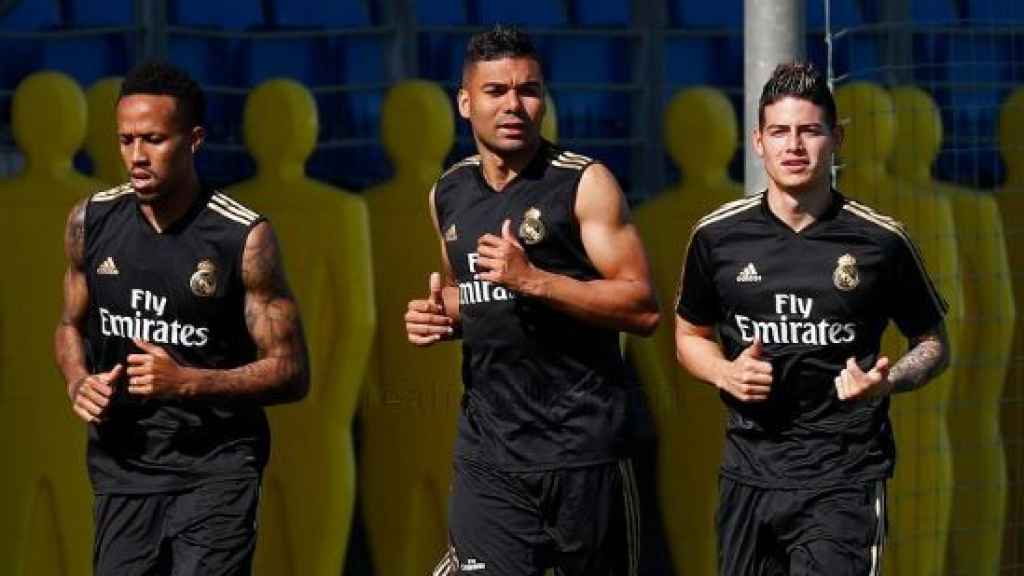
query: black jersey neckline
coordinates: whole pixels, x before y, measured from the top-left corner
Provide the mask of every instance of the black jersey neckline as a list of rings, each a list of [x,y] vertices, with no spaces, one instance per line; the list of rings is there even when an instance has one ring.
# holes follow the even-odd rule
[[[820,230],[823,225],[834,220],[841,210],[846,198],[835,188],[830,187],[831,202],[824,212],[811,223],[800,231],[796,231],[778,217],[771,209],[768,200],[768,188],[761,191],[761,212],[775,224],[788,236],[807,238]]]
[[[133,196],[132,200],[134,204],[136,216],[139,220],[143,230],[148,234],[158,237],[172,235],[177,233],[187,228],[196,218],[207,204],[214,190],[204,185],[200,184],[198,193],[189,207],[181,216],[172,222],[166,227],[162,231],[158,231],[149,221],[141,209],[141,203],[133,191]]]
[[[546,158],[548,149],[552,148],[552,144],[541,138],[540,143],[534,154],[524,168],[518,173],[500,191],[495,189],[486,179],[483,173],[483,162],[482,155],[480,163],[473,171],[479,183],[484,191],[496,194],[506,194],[512,191],[515,186],[527,178],[538,177],[543,173],[542,170],[543,164],[542,160]]]

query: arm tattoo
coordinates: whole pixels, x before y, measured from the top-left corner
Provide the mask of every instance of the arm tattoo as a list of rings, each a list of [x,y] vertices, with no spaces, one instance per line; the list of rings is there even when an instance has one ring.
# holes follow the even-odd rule
[[[940,323],[936,328],[920,336],[909,340],[910,348],[891,369],[889,379],[893,386],[892,391],[896,393],[912,391],[922,386],[930,380],[940,374],[949,364],[948,340],[944,324]]]
[[[195,393],[202,395],[249,397],[267,404],[300,400],[308,390],[308,357],[299,310],[287,284],[276,239],[269,224],[261,223],[251,231],[243,252],[242,273],[245,290],[245,302],[244,311],[246,326],[258,349],[258,360],[236,369],[220,371],[202,371]]]
[[[63,301],[60,318],[54,337],[55,360],[65,379],[69,395],[73,397],[75,392],[88,373],[85,358],[83,329],[90,301],[84,268],[85,230],[85,209],[88,198],[77,204],[71,211],[67,220],[64,236],[64,244],[67,266],[63,281]]]
[[[85,210],[88,199],[80,202],[73,207],[69,215],[66,227],[64,240],[66,257],[71,265],[80,269],[84,263],[83,263],[85,243]]]

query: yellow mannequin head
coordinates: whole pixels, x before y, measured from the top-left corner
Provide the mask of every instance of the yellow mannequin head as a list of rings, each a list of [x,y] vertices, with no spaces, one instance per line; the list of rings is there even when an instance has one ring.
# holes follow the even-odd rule
[[[895,140],[902,145],[894,148],[888,164],[893,172],[901,177],[914,181],[930,179],[930,167],[941,146],[943,131],[941,116],[931,96],[919,88],[911,86],[903,86],[892,89],[891,94],[896,116],[896,129]]]
[[[318,118],[316,104],[311,94],[306,88],[294,81],[286,79],[272,79],[261,84],[250,93],[246,101],[244,116],[244,138],[250,153],[256,161],[262,174],[271,173],[295,177],[303,175],[305,163],[315,147],[318,131]]]
[[[836,91],[835,96],[840,121],[845,123],[845,142],[842,152],[844,163],[849,169],[854,171],[874,166],[882,166],[889,157],[895,141],[895,123],[893,103],[888,93],[879,85],[868,82],[856,82],[843,86]]]
[[[99,80],[90,86],[86,93],[88,115],[85,147],[95,167],[94,174],[98,178],[112,184],[124,181],[128,177],[119,152],[116,119],[117,102],[122,79],[118,77],[110,77]]]
[[[682,90],[676,93],[670,101],[665,112],[664,138],[668,153],[685,174],[688,180],[699,180],[703,177],[724,174],[737,148],[738,142],[738,129],[736,116],[731,103],[723,93],[716,89],[707,87],[696,87]]]
[[[70,77],[60,72],[44,71],[32,74],[20,82],[15,91],[12,106],[12,123],[15,142],[24,153],[28,167],[60,165],[70,166],[71,158],[81,146],[85,137],[87,118],[87,108],[85,96],[78,84]]]
[[[1007,99],[1001,107],[999,123],[999,146],[1008,171],[1008,177],[1018,183],[1024,180],[1024,88],[1018,88]]]
[[[455,127],[453,113],[447,96],[441,88],[432,82],[421,80],[411,80],[398,83],[389,91],[382,106],[381,119],[381,136],[383,144],[398,172],[410,166],[427,164],[441,166],[454,142]]]

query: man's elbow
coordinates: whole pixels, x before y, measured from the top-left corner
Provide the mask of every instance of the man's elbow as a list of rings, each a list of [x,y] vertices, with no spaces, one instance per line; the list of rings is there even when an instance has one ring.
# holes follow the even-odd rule
[[[289,403],[298,402],[306,398],[310,389],[310,376],[308,366],[308,362],[303,361],[294,364],[290,374],[285,380],[280,397],[280,403]]]
[[[639,311],[635,313],[632,326],[629,332],[642,336],[650,336],[655,332],[660,322],[660,311],[658,302],[650,286],[648,286]]]
[[[950,342],[945,324],[944,323],[939,326],[937,343],[938,351],[938,359],[937,364],[932,376],[934,378],[946,371],[949,367],[951,363],[951,355]]]
[[[644,312],[638,315],[637,319],[637,323],[634,330],[635,333],[641,336],[651,336],[656,330],[660,322],[660,314],[656,307],[654,310]]]
[[[292,386],[293,393],[292,402],[297,402],[305,399],[308,395],[310,388],[310,380],[308,372],[303,372],[301,376],[296,378]]]
[[[938,361],[932,377],[933,378],[937,377],[946,371],[950,367],[951,361],[951,355],[948,340],[943,339],[941,342]]]

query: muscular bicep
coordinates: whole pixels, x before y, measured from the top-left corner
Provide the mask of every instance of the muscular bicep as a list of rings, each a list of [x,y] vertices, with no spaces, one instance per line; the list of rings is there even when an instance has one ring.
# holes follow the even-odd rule
[[[89,293],[84,264],[85,236],[85,210],[88,199],[78,203],[70,212],[67,220],[64,237],[64,250],[67,263],[63,283],[63,302],[61,316],[61,325],[80,327],[84,324],[88,312],[89,302]]]
[[[428,199],[429,211],[433,226],[439,242],[439,251],[441,258],[441,277],[443,289],[442,295],[445,313],[457,323],[460,319],[460,314],[458,294],[458,282],[447,253],[447,244],[441,233],[437,214],[435,198],[436,190],[436,185],[429,190]]]
[[[649,283],[649,266],[637,228],[630,220],[628,206],[616,180],[609,170],[602,164],[591,164],[581,178],[575,209],[580,226],[581,238],[588,257],[604,278],[615,280],[627,280]]]
[[[305,343],[299,310],[287,283],[282,263],[278,242],[270,225],[265,221],[258,224],[250,231],[243,250],[242,274],[245,291],[245,320],[249,333],[256,345],[261,358],[272,357],[293,358],[297,361],[305,361]]]
[[[457,287],[457,282],[448,257],[446,243],[440,231],[440,226],[437,214],[435,197],[436,191],[436,185],[428,192],[428,202],[431,221],[439,242],[439,248],[441,257],[442,277],[443,286]]]

